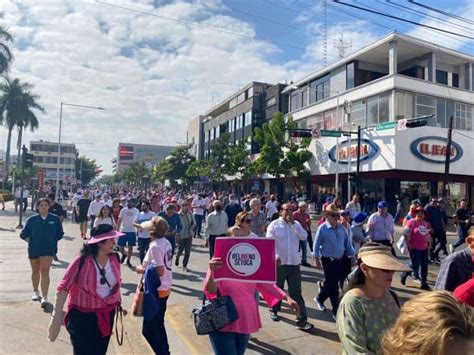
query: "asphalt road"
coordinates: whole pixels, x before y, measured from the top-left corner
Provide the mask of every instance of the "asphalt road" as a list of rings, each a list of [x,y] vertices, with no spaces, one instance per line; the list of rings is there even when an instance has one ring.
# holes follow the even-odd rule
[[[12,210],[12,203],[7,203],[7,211],[0,211],[0,354],[21,354],[25,353],[44,354],[55,354],[72,353],[68,335],[64,327],[55,343],[48,342],[45,335],[50,315],[43,312],[37,303],[30,301],[31,294],[30,271],[26,250],[26,244],[18,237],[19,231],[14,228],[18,223],[18,218]],[[339,354],[341,350],[334,322],[330,312],[318,312],[313,301],[316,290],[316,281],[322,279],[322,271],[302,266],[303,295],[306,302],[309,320],[316,327],[308,333],[295,329],[295,317],[288,308],[283,308],[280,322],[271,321],[267,307],[262,301],[260,310],[263,326],[259,332],[252,335],[247,354]],[[189,266],[190,272],[185,272],[173,266],[174,282],[166,316],[166,324],[171,350],[175,354],[212,354],[208,337],[196,335],[191,314],[193,307],[199,304],[208,260],[208,252],[201,239],[194,239],[194,243]],[[59,261],[52,264],[51,276],[50,299],[54,298],[54,290],[73,256],[79,251],[82,242],[79,233],[79,226],[68,221],[64,223],[65,236],[59,244]],[[124,345],[119,347],[113,339],[109,348],[109,354],[153,354],[141,334],[141,319],[129,315],[124,319],[125,337]],[[122,269],[122,291],[124,307],[129,310],[139,277],[125,265]],[[420,292],[419,286],[409,279],[406,286],[400,286],[398,274],[394,279],[393,288],[403,301]],[[439,266],[430,264],[429,271],[429,282],[432,286]],[[140,261],[137,256],[132,259],[132,264],[136,264]],[[454,239],[454,233],[449,239]]]

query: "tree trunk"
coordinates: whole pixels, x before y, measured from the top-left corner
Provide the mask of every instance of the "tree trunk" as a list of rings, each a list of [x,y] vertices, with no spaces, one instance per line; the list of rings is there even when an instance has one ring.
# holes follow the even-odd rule
[[[5,171],[4,182],[6,183],[8,180],[9,173],[10,157],[11,141],[12,135],[12,131],[13,127],[9,128],[8,127],[7,145],[6,149],[5,166]]]
[[[17,167],[18,169],[21,165],[21,157],[22,133],[22,126],[19,126],[18,138],[17,143],[18,152],[17,159]]]

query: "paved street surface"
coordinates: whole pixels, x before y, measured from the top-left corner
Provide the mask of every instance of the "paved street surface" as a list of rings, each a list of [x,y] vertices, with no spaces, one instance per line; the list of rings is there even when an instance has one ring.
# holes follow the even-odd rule
[[[46,337],[46,330],[50,315],[42,311],[38,303],[30,301],[31,294],[30,269],[26,251],[26,244],[18,237],[19,231],[13,228],[18,224],[18,217],[12,211],[12,203],[7,203],[7,211],[0,211],[0,354],[63,354],[72,352],[67,331],[63,327],[56,343],[49,343]],[[330,312],[323,313],[316,310],[313,300],[317,280],[322,278],[322,272],[313,268],[302,267],[304,300],[306,301],[310,322],[316,326],[311,332],[302,332],[295,328],[294,317],[288,309],[283,308],[281,322],[272,322],[269,317],[268,308],[262,302],[260,309],[263,327],[260,331],[252,336],[247,354],[337,354],[341,351],[335,326]],[[191,314],[192,308],[200,303],[208,256],[207,248],[203,247],[203,240],[195,239],[190,264],[190,272],[184,272],[175,267],[173,291],[168,303],[166,318],[166,324],[171,350],[173,354],[212,354],[208,337],[196,335]],[[64,224],[65,236],[59,244],[59,262],[54,262],[51,272],[50,300],[54,300],[54,290],[70,261],[80,248],[82,240],[78,236],[79,226],[68,221]],[[109,354],[153,354],[141,334],[141,319],[129,315],[124,318],[125,337],[123,346],[119,347],[114,337],[109,348]],[[123,280],[122,289],[124,307],[129,310],[139,277],[127,267],[122,267]],[[420,292],[418,286],[409,279],[406,287],[400,286],[397,274],[393,284],[402,301]],[[439,267],[430,264],[429,282],[432,286]],[[138,264],[138,257],[134,257],[131,263]],[[454,240],[454,234],[450,234],[449,239]]]

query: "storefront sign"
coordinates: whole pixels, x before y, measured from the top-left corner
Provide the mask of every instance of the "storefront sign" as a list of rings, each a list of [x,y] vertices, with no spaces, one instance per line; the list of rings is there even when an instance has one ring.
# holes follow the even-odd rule
[[[233,237],[216,238],[214,252],[214,256],[222,258],[223,264],[222,268],[214,271],[214,278],[216,281],[223,280],[238,280],[246,282],[271,283],[275,283],[276,279],[275,246],[275,240],[271,238]]]
[[[357,139],[352,139],[349,147],[349,140],[340,143],[338,148],[336,144],[329,151],[328,156],[333,162],[337,162],[336,155],[338,155],[339,163],[344,164],[348,164],[349,161],[353,162],[357,161]],[[360,153],[360,161],[370,160],[375,157],[379,150],[379,148],[377,144],[367,139],[361,139],[361,143],[359,147]]]
[[[424,161],[436,164],[444,164],[446,159],[447,147],[447,138],[442,137],[430,136],[422,137],[415,140],[411,143],[410,148],[411,152],[418,158]],[[452,163],[458,161],[463,155],[463,150],[461,146],[452,140],[452,144],[450,154],[450,162]]]

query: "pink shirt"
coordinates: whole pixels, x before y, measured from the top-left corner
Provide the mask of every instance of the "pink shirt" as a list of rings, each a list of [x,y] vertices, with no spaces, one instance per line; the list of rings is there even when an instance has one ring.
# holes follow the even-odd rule
[[[257,332],[262,326],[259,313],[258,304],[256,298],[256,291],[258,291],[264,298],[270,308],[286,297],[286,294],[274,284],[257,283],[253,283],[238,281],[226,281],[216,281],[220,292],[221,296],[231,296],[237,310],[239,317],[236,321],[221,329],[220,331],[229,332],[233,332],[241,334],[251,334]],[[215,294],[211,294],[205,291],[207,297],[211,299],[217,298]],[[206,280],[210,277],[212,271],[208,270]]]
[[[410,245],[412,249],[419,250],[427,250],[430,237],[430,232],[429,225],[426,221],[422,220],[418,221],[416,219],[412,219],[407,222],[406,227],[408,229],[410,229]]]

